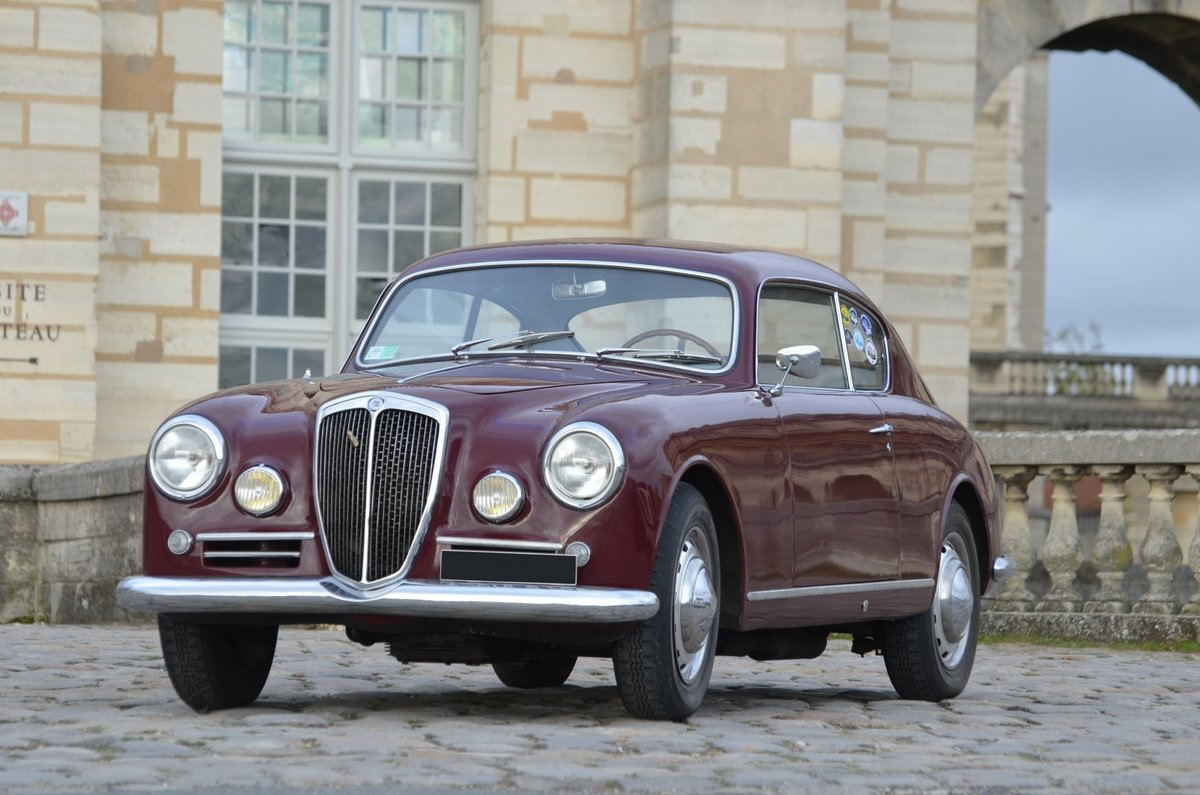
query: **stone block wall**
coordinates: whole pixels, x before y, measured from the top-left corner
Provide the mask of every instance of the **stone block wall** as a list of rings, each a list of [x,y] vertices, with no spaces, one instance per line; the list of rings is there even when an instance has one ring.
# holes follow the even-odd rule
[[[89,623],[134,619],[115,605],[115,588],[120,579],[141,569],[141,524],[144,459],[140,457],[49,467],[0,467],[0,612],[0,622],[35,620],[56,623]]]
[[[216,387],[220,269],[222,14],[219,4],[194,0],[148,3],[125,0],[102,0],[103,95],[101,108],[100,185],[100,245],[96,305],[99,332],[96,342],[96,459],[127,454],[144,448],[159,421],[176,407]]]
[[[0,406],[0,461],[31,464],[82,461],[142,450],[158,421],[181,403],[215,387],[219,298],[222,29],[220,4],[196,0],[149,3],[132,0],[14,0],[0,10],[0,190],[28,193],[28,235],[0,237]]]
[[[19,191],[27,194],[26,214],[27,237],[0,236],[0,419],[0,461],[33,463],[88,460],[93,456],[96,413],[96,373],[92,353],[97,333],[95,298],[98,275],[102,69],[101,56],[101,10],[97,1],[73,2],[9,2],[0,9],[0,192]]]
[[[839,0],[727,2],[723,0],[607,0],[581,12],[579,4],[548,0],[490,4],[483,6],[480,111],[480,176],[476,218],[478,240],[505,240],[551,236],[626,235],[705,240],[781,250],[811,257],[851,276],[888,311],[942,406],[965,419],[971,308],[970,278],[973,191],[976,3],[972,0]]]

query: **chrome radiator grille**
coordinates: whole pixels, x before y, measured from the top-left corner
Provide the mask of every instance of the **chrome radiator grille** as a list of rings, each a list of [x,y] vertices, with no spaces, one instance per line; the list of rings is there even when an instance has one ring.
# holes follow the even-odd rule
[[[420,531],[437,471],[440,428],[438,419],[425,413],[391,407],[381,408],[383,401],[374,397],[367,406],[359,399],[344,408],[327,411],[319,421],[316,456],[317,511],[332,570],[345,578],[365,585],[381,581],[402,573]]]

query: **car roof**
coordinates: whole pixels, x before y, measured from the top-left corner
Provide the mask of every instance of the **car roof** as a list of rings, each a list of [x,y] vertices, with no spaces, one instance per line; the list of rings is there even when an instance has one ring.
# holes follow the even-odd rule
[[[806,258],[779,252],[703,242],[655,239],[615,238],[581,238],[520,241],[488,244],[457,249],[432,256],[409,268],[404,275],[451,266],[503,262],[544,261],[578,261],[632,263],[681,268],[723,277],[735,283],[749,296],[753,297],[759,284],[769,279],[796,279],[836,289],[862,301],[870,302],[854,284],[836,271]]]

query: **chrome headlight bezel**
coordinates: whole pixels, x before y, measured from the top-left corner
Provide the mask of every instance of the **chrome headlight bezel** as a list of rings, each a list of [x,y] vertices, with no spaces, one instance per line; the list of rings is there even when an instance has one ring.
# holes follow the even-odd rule
[[[562,428],[551,437],[546,446],[542,459],[542,472],[544,484],[555,498],[565,506],[581,510],[594,508],[607,502],[615,493],[623,482],[626,466],[623,450],[615,435],[605,427],[591,422],[576,422]],[[600,490],[590,495],[577,495],[564,488],[554,469],[553,462],[556,450],[565,440],[576,435],[588,435],[600,441],[611,459],[609,478]]]
[[[525,490],[518,479],[509,473],[497,470],[486,474],[479,478],[472,490],[472,505],[479,517],[490,523],[498,524],[508,521],[518,514],[524,507],[526,500]],[[510,488],[514,495],[510,504],[504,511],[490,516],[481,506],[481,498],[486,497],[481,491],[490,479],[502,482]]]
[[[171,418],[158,429],[152,438],[147,455],[147,470],[156,489],[170,498],[184,502],[194,502],[209,494],[223,476],[227,463],[227,450],[225,441],[219,429],[212,422],[201,416],[188,414]],[[200,484],[188,489],[182,489],[172,484],[161,474],[157,465],[158,460],[158,448],[165,436],[173,430],[184,425],[198,429],[211,446],[212,466],[208,474]]]

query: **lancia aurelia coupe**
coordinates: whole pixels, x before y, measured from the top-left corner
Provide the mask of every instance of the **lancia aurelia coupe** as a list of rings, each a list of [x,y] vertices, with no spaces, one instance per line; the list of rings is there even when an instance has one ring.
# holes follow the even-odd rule
[[[620,699],[636,717],[681,720],[698,710],[717,654],[772,660],[817,657],[832,633],[848,633],[854,653],[881,653],[893,686],[903,699],[941,700],[961,693],[973,668],[982,592],[1012,570],[999,551],[995,481],[969,432],[938,408],[888,320],[862,292],[839,274],[810,261],[777,253],[660,241],[546,241],[467,248],[432,256],[403,273],[383,292],[339,375],[250,385],[218,392],[183,407],[156,431],[147,454],[143,574],[121,582],[118,603],[130,610],[157,613],[166,670],[181,700],[200,712],[251,704],[267,680],[281,623],[336,623],[364,647],[380,643],[399,661],[490,664],[503,684],[520,689],[563,685],[580,656],[611,658]]]

